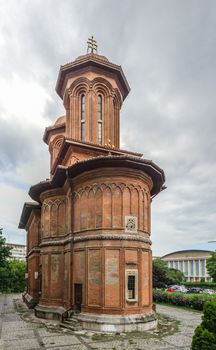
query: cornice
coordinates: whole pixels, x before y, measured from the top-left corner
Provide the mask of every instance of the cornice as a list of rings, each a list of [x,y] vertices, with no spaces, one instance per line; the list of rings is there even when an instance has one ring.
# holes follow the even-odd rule
[[[118,78],[124,92],[123,95],[123,99],[125,99],[128,94],[130,90],[130,87],[125,76],[121,67],[121,66],[112,63],[107,60],[101,59],[99,55],[91,54],[92,55],[87,55],[81,56],[81,59],[77,59],[74,61],[61,66],[60,67],[60,68],[56,85],[56,91],[58,95],[63,99],[63,95],[62,91],[66,77],[70,74],[77,71],[77,70],[85,68],[90,66],[99,68],[105,71],[115,74]]]
[[[165,181],[165,176],[163,170],[150,160],[145,159],[131,156],[127,155],[112,155],[108,156],[100,156],[86,160],[80,161],[71,166],[67,167],[62,166],[58,166],[51,180],[42,182],[30,187],[29,194],[33,200],[40,202],[40,196],[42,192],[53,189],[63,186],[67,178],[72,179],[81,174],[88,171],[89,172],[96,169],[109,167],[112,168],[128,168],[132,170],[138,170],[142,172],[147,174],[152,180],[153,184],[151,191],[151,196],[158,194],[162,189],[162,187]]]
[[[35,202],[25,202],[23,208],[20,219],[19,223],[18,228],[23,229],[25,229],[29,220],[30,217],[33,211],[39,212],[41,209],[41,207],[39,203]]]
[[[146,243],[151,245],[152,243],[150,239],[149,238],[138,235],[122,234],[119,235],[115,234],[98,234],[94,235],[77,236],[79,235],[63,240],[55,241],[49,241],[43,242],[40,244],[40,248],[51,246],[56,246],[65,245],[69,243],[73,243],[74,244],[79,242],[92,241],[99,240],[99,241],[103,240],[124,241],[128,241],[141,242]]]

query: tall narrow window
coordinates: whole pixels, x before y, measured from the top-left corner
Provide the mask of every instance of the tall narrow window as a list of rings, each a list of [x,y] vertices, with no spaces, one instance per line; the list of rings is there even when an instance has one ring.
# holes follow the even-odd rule
[[[135,276],[129,275],[128,278],[128,299],[135,299]]]
[[[126,270],[126,299],[129,303],[131,301],[133,302],[138,300],[138,271],[136,270]]]
[[[81,96],[81,141],[85,141],[85,96],[83,93]]]
[[[100,95],[98,95],[98,144],[102,145],[102,96]]]

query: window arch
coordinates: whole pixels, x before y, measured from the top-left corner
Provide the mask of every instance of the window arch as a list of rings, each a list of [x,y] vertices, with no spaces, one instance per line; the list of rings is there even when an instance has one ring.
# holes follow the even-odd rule
[[[81,141],[85,141],[85,95],[83,94],[82,93],[80,103],[81,119]]]
[[[52,149],[51,147],[52,151],[51,156],[52,162],[54,162],[56,158],[63,143],[63,137],[59,137],[55,138],[52,144]]]
[[[102,96],[100,95],[98,95],[98,144],[102,145]]]

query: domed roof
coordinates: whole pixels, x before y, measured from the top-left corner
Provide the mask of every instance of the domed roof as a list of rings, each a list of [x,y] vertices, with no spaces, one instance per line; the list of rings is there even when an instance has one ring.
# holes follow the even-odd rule
[[[54,126],[56,126],[62,124],[66,122],[66,116],[61,116],[55,121]]]
[[[65,81],[74,74],[76,74],[77,70],[83,69],[87,69],[90,67],[94,67],[99,68],[112,74],[118,78],[122,88],[123,94],[123,101],[129,93],[130,88],[126,78],[121,67],[121,66],[111,63],[105,56],[99,55],[96,53],[89,53],[78,57],[72,62],[60,66],[60,68],[56,85],[56,91],[61,98],[63,99],[65,85]]]
[[[89,53],[82,55],[78,56],[75,60],[75,62],[84,60],[89,59],[93,57],[93,58],[107,62],[109,62],[109,61],[105,56],[97,54],[98,53]]]

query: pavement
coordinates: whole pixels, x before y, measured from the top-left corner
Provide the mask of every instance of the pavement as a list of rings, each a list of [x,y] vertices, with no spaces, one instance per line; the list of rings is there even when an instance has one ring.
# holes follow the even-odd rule
[[[41,349],[60,350],[66,350],[70,349],[75,350],[103,350],[107,349],[114,350],[178,350],[180,349],[189,350],[191,343],[194,330],[201,321],[201,313],[195,311],[176,308],[171,306],[157,305],[157,311],[159,314],[159,325],[156,330],[143,333],[141,332],[135,332],[116,334],[111,334],[97,333],[86,331],[71,331],[60,327],[58,321],[43,320],[36,318],[33,311],[28,309],[22,301],[20,294],[0,294],[0,350],[36,350]]]

